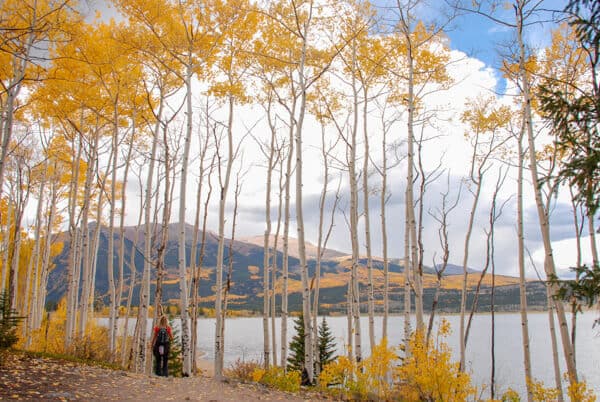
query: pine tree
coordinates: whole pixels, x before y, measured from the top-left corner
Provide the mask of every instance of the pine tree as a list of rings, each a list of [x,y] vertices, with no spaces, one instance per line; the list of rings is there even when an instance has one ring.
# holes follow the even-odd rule
[[[335,339],[324,317],[319,327],[318,332],[318,342],[319,360],[321,368],[335,360],[335,351],[336,347],[335,343]]]
[[[289,348],[290,353],[288,359],[288,370],[294,370],[301,371],[304,366],[304,333],[303,316],[302,314],[294,320],[294,328],[296,332],[290,343]],[[324,317],[323,320],[318,330],[318,348],[320,367],[331,362],[335,359],[335,339]]]
[[[16,331],[19,324],[22,321],[23,317],[18,316],[16,310],[10,308],[10,304],[8,295],[5,291],[0,294],[0,349],[9,348],[15,344],[18,340],[18,337]]]
[[[286,369],[291,370],[302,371],[304,364],[304,353],[305,349],[304,340],[305,336],[304,327],[304,323],[303,314],[300,314],[294,321],[294,328],[296,332],[291,341],[289,347],[289,355],[287,359],[288,364]]]
[[[173,325],[174,324],[172,319],[170,319],[169,324],[171,327],[173,336],[173,340],[170,344],[168,362],[169,376],[178,377],[182,377],[183,367],[182,351],[181,347],[180,330]]]

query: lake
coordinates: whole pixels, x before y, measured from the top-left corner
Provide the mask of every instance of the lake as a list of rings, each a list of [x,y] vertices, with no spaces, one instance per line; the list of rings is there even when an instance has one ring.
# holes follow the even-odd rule
[[[495,317],[496,339],[496,378],[497,390],[503,391],[510,387],[522,394],[525,389],[520,315],[516,313],[497,313]],[[225,367],[239,359],[262,361],[263,343],[262,317],[227,319],[225,331]],[[600,395],[600,330],[592,327],[597,312],[590,311],[578,316],[576,354],[578,372],[581,380],[586,380],[589,387],[595,390],[596,395]],[[474,383],[479,386],[490,383],[491,363],[490,347],[491,343],[491,314],[482,314],[474,316],[467,347],[467,369],[471,374]],[[549,386],[554,384],[553,365],[547,313],[541,312],[528,313],[530,344],[533,377]],[[215,319],[200,319],[198,330],[199,349],[207,360],[213,359]],[[347,321],[345,315],[336,317],[326,317],[327,322],[337,342],[338,354],[343,354],[346,341]],[[388,333],[389,345],[398,345],[403,339],[403,316],[391,316],[389,320]],[[459,343],[457,335],[460,317],[456,315],[442,316],[449,321],[454,332],[445,340],[454,352],[454,358],[458,360]],[[363,356],[369,355],[368,324],[368,317],[361,317],[361,321]],[[382,317],[375,317],[377,342],[381,339]],[[294,334],[292,317],[288,321],[288,344]],[[566,371],[561,351],[559,355],[561,362],[561,372]],[[279,344],[280,319],[277,319],[277,339]]]

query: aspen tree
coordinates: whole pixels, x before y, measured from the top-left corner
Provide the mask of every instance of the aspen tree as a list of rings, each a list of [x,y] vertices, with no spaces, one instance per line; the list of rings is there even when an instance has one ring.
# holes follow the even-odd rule
[[[503,106],[497,107],[491,98],[480,98],[467,100],[465,111],[461,116],[461,120],[466,124],[469,131],[464,135],[469,139],[471,147],[471,156],[468,182],[474,187],[469,189],[473,197],[465,236],[463,254],[463,276],[461,293],[460,316],[460,360],[461,370],[465,370],[465,354],[468,334],[468,330],[465,326],[465,316],[467,309],[467,293],[468,263],[471,237],[484,178],[489,168],[490,160],[499,149],[506,141],[501,135],[501,131],[511,117],[510,108]]]
[[[384,278],[383,299],[382,338],[388,339],[389,299],[389,268],[388,245],[388,239],[386,205],[391,195],[388,189],[388,171],[400,163],[400,159],[388,164],[388,157],[389,151],[394,149],[398,144],[396,143],[388,144],[388,135],[393,126],[395,119],[390,119],[385,115],[388,108],[388,100],[385,96],[381,102],[377,101],[377,106],[380,111],[380,117],[382,134],[381,143],[381,166],[373,165],[375,169],[381,177],[381,184],[379,200],[382,243],[383,273]]]
[[[345,22],[348,38],[344,38],[342,45],[348,41],[347,51],[341,53],[346,69],[351,75],[352,96],[354,100],[353,111],[353,138],[358,132],[359,118],[362,118],[363,145],[362,184],[363,210],[367,264],[367,299],[369,322],[369,338],[371,349],[375,348],[374,309],[374,303],[373,266],[371,246],[369,199],[370,194],[368,181],[369,175],[370,157],[368,121],[368,112],[370,91],[384,74],[382,63],[385,56],[380,39],[369,38],[369,32],[374,26],[374,12],[368,4],[360,4],[349,2],[351,10]],[[351,164],[355,164],[357,153],[356,149],[352,147],[351,156]],[[355,296],[358,300],[358,277],[355,273]],[[352,227],[352,211],[351,213],[351,231],[355,237],[354,231],[358,232],[358,227]],[[362,103],[362,110],[359,110],[359,103]],[[359,262],[353,260],[353,265]],[[356,202],[359,196],[355,195]],[[355,223],[358,224],[358,216]],[[354,190],[358,191],[357,185]],[[350,51],[350,55],[345,56]],[[358,260],[358,251],[356,256]]]
[[[2,42],[0,46],[0,58],[1,62],[0,73],[1,87],[0,96],[0,189],[3,188],[5,165],[13,135],[14,118],[19,104],[18,99],[23,88],[29,85],[29,81],[34,81],[39,78],[41,70],[39,66],[46,61],[48,53],[39,51],[47,43],[52,44],[56,41],[64,40],[68,37],[70,25],[79,18],[74,11],[74,1],[68,0],[59,1],[45,0],[4,0],[0,6],[0,19],[3,23],[2,34]]]
[[[191,296],[191,342],[192,372],[197,374],[197,354],[196,350],[197,346],[198,310],[198,297],[201,265],[198,260],[198,240],[202,197],[203,195],[203,183],[207,175],[205,163],[206,163],[206,154],[209,148],[210,132],[209,107],[207,98],[205,122],[206,126],[203,140],[202,136],[202,131],[198,129],[200,147],[199,164],[198,172],[199,176],[196,197],[195,216],[190,257],[191,284],[190,288]],[[202,231],[202,244],[204,248],[205,230],[206,219],[204,219]],[[208,166],[212,170],[213,165]],[[210,180],[210,172],[207,179]],[[210,199],[210,191],[207,199]]]
[[[442,193],[441,207],[438,207],[433,211],[428,212],[439,225],[438,232],[438,237],[442,251],[441,264],[437,264],[434,256],[433,264],[436,274],[435,292],[433,298],[429,319],[427,330],[426,341],[429,342],[432,333],[435,315],[439,298],[440,288],[441,290],[443,276],[448,264],[450,253],[448,229],[449,224],[448,219],[449,215],[458,205],[461,197],[462,187],[462,181],[457,192],[456,199],[451,204],[448,199],[450,192],[450,171],[448,171],[446,183],[446,191]]]
[[[527,313],[526,281],[525,278],[525,258],[524,260],[525,246],[524,228],[523,217],[523,182],[525,153],[523,143],[525,132],[525,125],[522,119],[520,130],[516,136],[517,144],[518,171],[517,172],[517,225],[518,247],[519,283],[520,312],[523,349],[523,359],[528,397],[528,401],[532,401],[533,397],[531,386],[531,380],[533,377],[531,366],[531,362],[529,336],[529,329]]]
[[[44,205],[44,198],[47,181],[47,175],[42,173],[39,184],[39,189],[37,192],[37,202],[35,223],[34,236],[34,244],[31,258],[28,265],[27,278],[29,278],[25,292],[25,306],[24,310],[27,316],[23,330],[23,334],[26,341],[26,347],[31,346],[31,333],[33,329],[39,295],[40,277],[40,264],[41,260],[40,256],[41,246],[41,232],[43,224],[42,209]],[[48,161],[46,158],[41,165],[44,173],[48,170]],[[31,290],[31,297],[29,295]]]
[[[526,65],[523,32],[525,22],[524,17],[532,12],[524,9],[530,4],[529,0],[516,0],[514,6],[515,10],[517,39],[519,52],[519,75],[524,107],[524,118],[526,129],[529,152],[530,169],[538,216],[545,253],[544,267],[547,277],[556,276],[556,271],[550,238],[548,213],[543,204],[539,181],[536,156],[536,152],[531,105],[530,80]],[[560,303],[555,303],[556,311],[566,365],[570,384],[577,384],[577,373],[565,315],[564,306]],[[550,285],[550,293],[553,295],[557,293],[556,285]]]
[[[287,158],[285,156],[286,143],[284,139],[279,150],[278,149],[279,171],[278,185],[277,222],[273,243],[274,257],[272,260],[272,288],[271,315],[272,350],[273,367],[278,365],[277,352],[277,341],[275,336],[276,330],[276,296],[278,280],[277,279],[278,258],[279,252],[278,243],[280,234],[282,217],[283,197],[285,187],[284,172],[284,163]],[[282,293],[282,301],[283,299],[283,291]]]
[[[285,107],[289,115],[290,144],[294,142],[296,162],[295,171],[295,196],[296,222],[298,237],[298,249],[302,287],[302,300],[305,331],[305,366],[309,383],[313,382],[314,357],[312,351],[312,336],[310,306],[310,292],[308,280],[308,269],[306,258],[303,207],[303,154],[302,141],[303,127],[307,104],[307,94],[309,89],[330,66],[331,57],[317,64],[312,58],[313,54],[314,26],[317,15],[312,0],[288,3],[281,1],[271,4],[262,12],[268,16],[267,31],[262,32],[264,39],[278,39],[273,41],[268,41],[268,51],[265,42],[258,44],[259,48],[257,53],[275,61],[281,67],[289,98],[282,97],[281,92],[277,94],[281,104]],[[282,332],[282,366],[285,366],[287,357],[287,338],[287,302],[284,297],[282,306]],[[287,277],[285,255],[283,279],[284,283],[284,296]],[[288,173],[291,173],[291,154],[288,158]],[[284,227],[284,255],[286,242],[286,231]],[[288,216],[288,211],[283,215]]]
[[[271,263],[270,248],[271,233],[272,229],[271,210],[271,199],[273,171],[275,167],[279,162],[275,158],[279,156],[276,152],[276,135],[277,131],[271,116],[271,108],[273,104],[272,96],[268,96],[266,110],[269,127],[271,132],[269,143],[264,146],[260,145],[262,153],[266,156],[267,161],[266,170],[265,217],[265,229],[263,237],[263,316],[262,320],[263,326],[263,363],[266,370],[269,367],[271,356],[269,332],[269,324],[270,304],[271,300],[270,293],[270,287],[271,271],[275,265]],[[273,258],[276,258],[277,250],[273,249]],[[271,334],[274,338],[275,333]]]
[[[13,146],[14,150],[11,158],[6,161],[6,180],[8,183],[9,191],[8,195],[13,205],[12,231],[9,231],[9,235],[12,241],[7,250],[8,256],[7,262],[8,268],[8,291],[9,305],[17,311],[24,313],[23,309],[25,302],[19,298],[24,296],[19,291],[19,272],[21,248],[23,239],[22,232],[22,222],[31,191],[31,168],[30,163],[32,150],[25,144],[21,143],[18,148]],[[24,278],[26,281],[30,278]]]
[[[246,0],[237,0],[224,5],[218,16],[218,23],[223,29],[221,38],[222,43],[219,56],[215,63],[215,67],[222,75],[224,79],[215,79],[212,83],[210,90],[215,96],[224,99],[227,109],[227,120],[225,124],[227,136],[227,157],[225,163],[225,172],[221,175],[221,160],[218,165],[219,169],[220,189],[218,247],[217,253],[215,313],[216,317],[215,340],[215,377],[221,380],[223,373],[224,339],[222,340],[224,323],[222,314],[223,304],[223,266],[224,246],[225,210],[230,181],[231,172],[235,153],[233,139],[234,105],[248,102],[244,81],[245,77],[250,66],[250,59],[244,56],[253,46],[253,38],[257,30],[257,19],[256,14],[252,12],[250,3]]]
[[[539,21],[538,17],[543,11],[539,2],[528,0],[514,0],[511,5],[514,12],[514,21],[504,20],[494,15],[495,7],[489,2],[459,5],[459,9],[475,13],[491,20],[497,24],[510,28],[516,38],[516,64],[511,67],[511,76],[518,84],[519,95],[522,99],[522,116],[525,134],[527,139],[529,164],[536,207],[542,240],[545,254],[544,261],[544,269],[547,277],[550,278],[556,275],[556,271],[549,231],[549,217],[543,201],[540,186],[541,177],[538,171],[538,166],[532,107],[532,74],[536,71],[531,68],[530,57],[527,53],[524,36],[526,28]],[[555,303],[556,312],[569,381],[572,385],[577,382],[577,375],[572,346],[569,336],[564,307],[561,303]],[[557,294],[558,289],[556,284],[551,284],[548,289],[551,295]]]
[[[443,26],[428,25],[416,18],[416,9],[422,3],[418,0],[397,1],[394,10],[398,21],[394,28],[394,33],[390,39],[390,46],[395,48],[392,55],[399,58],[400,69],[394,68],[391,73],[403,80],[404,88],[394,88],[394,95],[407,110],[407,172],[405,197],[406,201],[404,247],[405,252],[404,263],[405,276],[404,297],[404,323],[406,340],[410,334],[410,315],[411,306],[410,293],[412,289],[415,294],[416,327],[418,331],[424,332],[422,271],[418,263],[419,247],[417,235],[417,224],[415,212],[414,186],[415,148],[415,129],[418,124],[424,124],[418,120],[423,98],[427,94],[429,86],[436,84],[442,88],[451,82],[445,67],[449,59],[448,51],[441,39]]]
[[[129,319],[131,311],[131,305],[133,297],[133,291],[136,286],[136,279],[137,269],[136,258],[137,247],[140,236],[145,209],[144,204],[144,192],[139,192],[139,204],[137,222],[133,234],[133,238],[131,242],[129,265],[129,281],[128,292],[125,303],[125,318],[122,332],[121,345],[121,362],[122,366],[130,369],[133,363],[135,348],[135,332],[130,346],[128,343],[129,335]],[[143,188],[143,182],[141,169],[133,169],[133,173],[136,175],[137,183],[140,189]],[[140,293],[143,285],[140,282]],[[135,162],[135,158],[132,162]]]

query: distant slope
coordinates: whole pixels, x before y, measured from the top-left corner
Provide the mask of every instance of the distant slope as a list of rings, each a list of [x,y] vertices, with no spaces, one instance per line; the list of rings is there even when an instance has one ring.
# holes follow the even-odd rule
[[[255,243],[261,238],[260,245],[240,240],[233,242],[233,260],[229,308],[258,311],[262,310],[263,272],[263,256],[262,237],[253,237]],[[322,262],[320,299],[322,312],[345,312],[346,293],[351,265],[351,257],[329,249],[327,259]],[[207,232],[199,292],[203,306],[214,307],[214,286],[216,282],[215,268],[218,242],[214,233]],[[163,291],[164,298],[174,303],[179,296],[177,225],[172,223],[169,228],[165,258],[166,274]],[[48,300],[59,300],[66,292],[69,245],[68,236],[63,234],[64,246],[62,253],[55,258],[56,268],[50,273]],[[128,264],[133,253],[136,273],[133,304],[136,305],[139,297],[139,285],[144,265],[144,259],[141,252],[144,248],[143,227],[139,232],[137,248],[132,250],[136,229],[128,226],[125,230],[125,260]],[[96,271],[96,297],[99,302],[108,303],[108,279],[107,265],[108,252],[108,232],[104,227],[101,232]],[[460,292],[463,277],[454,273],[463,267],[449,266],[450,274],[443,279],[439,307],[448,311],[457,311],[460,301]],[[513,309],[518,303],[518,278],[496,275],[496,302],[499,308]],[[392,311],[399,311],[404,290],[404,278],[402,260],[392,260],[389,265],[390,277],[390,296]],[[289,311],[299,310],[301,286],[298,258],[289,256]],[[383,290],[383,260],[374,257],[374,281],[377,309],[381,310]],[[436,284],[435,270],[424,266],[425,307],[430,306]],[[367,278],[366,258],[360,258],[359,263],[360,297],[363,304],[366,300]],[[479,304],[481,308],[485,308],[492,276],[488,275],[483,281]],[[545,305],[546,299],[538,290],[531,293],[529,303],[532,307]],[[193,227],[186,225],[186,259],[190,262]],[[468,287],[474,289],[480,276],[477,271],[469,270]],[[278,278],[276,286],[280,294],[282,256],[280,252],[276,254]],[[308,263],[309,275],[314,276],[316,262],[312,253]],[[131,268],[127,265],[124,273],[128,290]],[[118,265],[118,249],[115,249],[115,276]],[[152,264],[151,277],[155,279],[155,268]],[[226,254],[231,243],[226,239]],[[280,305],[280,295],[278,295],[276,304]],[[230,264],[227,256],[224,265]],[[199,253],[196,260],[199,264]]]
[[[348,254],[332,249],[324,249],[322,260],[329,260],[340,257],[346,256]],[[244,237],[239,239],[241,241],[261,247],[264,245],[264,236],[253,236],[251,237]],[[305,242],[306,254],[308,259],[317,259],[318,247],[310,242]],[[289,255],[298,258],[298,242],[296,238],[288,237]],[[281,235],[278,240],[278,244],[277,248],[279,252],[283,252],[283,243]],[[271,235],[269,240],[271,248],[274,244],[274,235]]]

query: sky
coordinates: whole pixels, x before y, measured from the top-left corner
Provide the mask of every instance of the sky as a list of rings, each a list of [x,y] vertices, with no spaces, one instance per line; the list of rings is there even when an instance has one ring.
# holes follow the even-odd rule
[[[501,95],[512,90],[498,72],[503,46],[511,41],[510,30],[481,16],[466,14],[457,17],[448,25],[447,33],[454,63],[450,67],[452,75],[459,84],[443,93],[433,95],[428,101],[430,106],[454,110],[438,128],[444,134],[432,144],[427,145],[424,163],[432,169],[442,159],[447,172],[451,198],[456,197],[461,187],[461,199],[457,209],[452,212],[449,227],[451,248],[450,263],[462,265],[464,243],[469,211],[471,207],[471,195],[462,181],[468,170],[469,151],[463,136],[464,128],[457,117],[467,97],[480,93],[489,96],[496,93],[501,102],[510,102],[510,96]],[[243,159],[251,172],[244,177],[235,238],[262,235],[265,227],[264,176],[262,157],[256,148],[249,145]],[[316,243],[319,214],[318,201],[323,177],[319,152],[315,150],[320,144],[319,129],[315,121],[309,118],[306,123],[305,132],[304,210],[307,241]],[[518,276],[514,194],[517,188],[513,176],[509,176],[500,195],[500,202],[507,202],[495,229],[495,263],[497,272]],[[555,260],[560,273],[575,263],[575,244],[571,207],[564,191],[553,203],[551,215],[551,231]],[[405,165],[401,164],[389,177],[390,197],[386,210],[387,216],[389,257],[403,257]],[[441,260],[436,221],[426,212],[434,212],[440,205],[442,192],[446,191],[446,175],[429,186],[424,204],[425,210],[423,225],[425,252],[425,264],[430,266]],[[469,253],[468,266],[480,270],[485,265],[485,240],[491,196],[495,179],[489,179],[485,183],[474,226]],[[527,277],[536,278],[534,267],[542,274],[544,254],[533,197],[529,188],[525,197],[525,221],[526,243],[531,259],[527,269]],[[350,253],[350,238],[345,214],[337,212],[329,247]],[[374,254],[381,255],[381,232],[379,222],[379,199],[375,196],[370,198],[371,228]],[[535,48],[541,48],[549,42],[549,24],[538,24],[527,29],[526,40]],[[265,129],[256,118],[262,111],[248,107],[237,112],[242,118],[238,130],[257,124],[257,130]],[[424,16],[441,18],[440,0],[430,0],[419,11]],[[217,210],[215,204],[209,216],[209,230],[217,231]],[[92,8],[98,8],[105,16],[113,13],[100,1],[89,3]],[[346,191],[340,203],[342,209],[348,210],[346,176],[340,188]],[[552,0],[544,2],[544,8],[562,8],[564,1]],[[583,238],[584,261],[590,261],[589,238]],[[139,188],[133,185],[129,187],[131,202],[135,202]],[[361,253],[364,253],[364,219],[361,219]],[[195,202],[195,189],[188,194],[187,203],[192,207]],[[499,10],[503,18],[512,19],[512,10]],[[193,210],[186,210],[187,222],[193,223]],[[387,0],[377,0],[377,6],[384,6]],[[276,219],[276,205],[272,210],[272,218]],[[127,220],[132,224],[136,217],[130,215]],[[295,226],[291,226],[290,235],[295,236]],[[337,175],[330,186],[337,187]],[[177,218],[177,211],[173,210],[173,218]],[[292,220],[296,217],[292,208]],[[328,203],[329,208],[332,202],[330,197]],[[231,202],[228,208],[231,213]]]

